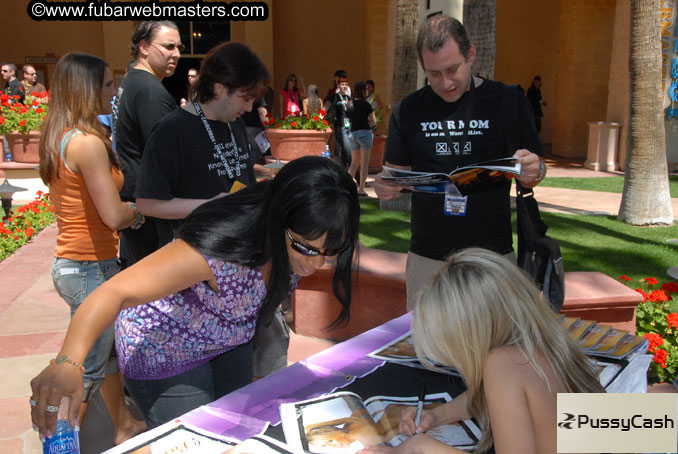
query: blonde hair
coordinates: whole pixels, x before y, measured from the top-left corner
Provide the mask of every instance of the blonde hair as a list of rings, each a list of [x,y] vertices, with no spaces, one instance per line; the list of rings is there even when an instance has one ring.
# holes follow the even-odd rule
[[[84,133],[95,135],[101,139],[107,150],[111,164],[115,169],[119,167],[103,125],[97,120],[97,115],[103,112],[101,93],[107,63],[101,58],[89,54],[72,52],[63,56],[57,63],[51,85],[51,93],[49,109],[45,120],[41,128],[41,138],[39,148],[40,163],[39,172],[42,180],[47,185],[59,176],[58,172],[62,137],[68,130],[76,128]]]
[[[412,320],[412,333],[417,354],[421,362],[430,368],[435,369],[434,362],[457,368],[469,389],[469,411],[479,422],[484,432],[477,452],[486,452],[493,444],[489,415],[483,389],[483,367],[491,350],[503,346],[514,346],[521,351],[535,370],[546,382],[549,389],[553,389],[544,371],[536,359],[541,352],[554,372],[558,388],[573,392],[604,392],[593,367],[579,348],[558,325],[556,317],[529,278],[515,265],[500,255],[484,249],[469,248],[452,255],[447,264],[418,296]]]

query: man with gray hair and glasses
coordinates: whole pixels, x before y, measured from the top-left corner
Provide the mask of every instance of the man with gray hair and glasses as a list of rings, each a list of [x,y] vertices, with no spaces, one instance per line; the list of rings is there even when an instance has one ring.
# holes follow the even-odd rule
[[[124,184],[120,192],[122,201],[135,201],[134,194],[143,151],[155,125],[170,112],[176,110],[177,106],[173,97],[161,83],[164,78],[173,75],[184,47],[181,41],[177,25],[170,21],[144,21],[137,26],[132,37],[130,49],[134,61],[118,91],[117,102],[113,109],[117,152],[123,165]],[[159,248],[158,226],[153,217],[147,217],[144,225],[138,230],[128,229],[121,231],[120,253],[124,265],[128,266],[141,259]]]

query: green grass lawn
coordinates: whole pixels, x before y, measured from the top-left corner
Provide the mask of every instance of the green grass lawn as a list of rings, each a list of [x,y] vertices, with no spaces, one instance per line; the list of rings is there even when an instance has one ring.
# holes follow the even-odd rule
[[[614,176],[612,177],[578,178],[562,177],[546,177],[540,184],[540,186],[585,190],[604,192],[619,193],[623,192],[624,176]],[[669,175],[669,183],[670,193],[672,198],[678,198],[678,176],[674,175]]]
[[[548,234],[559,242],[567,271],[600,271],[615,278],[626,274],[634,281],[650,276],[657,277],[662,283],[669,279],[665,272],[669,267],[678,266],[678,244],[667,244],[666,239],[678,239],[678,229],[676,225],[663,227],[637,227],[617,221],[614,216],[602,216],[576,215],[542,212],[542,217],[549,227]],[[409,213],[386,211],[380,210],[378,199],[361,199],[361,225],[360,240],[365,246],[399,252],[407,252],[410,237]],[[514,234],[514,248],[518,245]],[[515,213],[513,220],[515,232]]]

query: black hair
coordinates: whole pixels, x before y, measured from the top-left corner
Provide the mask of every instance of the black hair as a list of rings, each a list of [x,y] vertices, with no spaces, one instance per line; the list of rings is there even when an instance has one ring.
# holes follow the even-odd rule
[[[296,75],[294,73],[290,73],[287,77],[285,82],[285,86],[284,90],[285,92],[289,91],[289,83],[293,78],[296,82],[297,79]],[[295,85],[292,91],[298,91],[298,83],[295,83]]]
[[[354,92],[353,94],[355,99],[365,99],[365,91],[367,88],[367,83],[363,81],[359,81],[355,83],[354,88]]]
[[[203,103],[212,100],[215,96],[214,83],[219,83],[227,87],[229,94],[238,89],[244,89],[259,98],[270,79],[270,74],[257,55],[247,46],[241,43],[233,42],[226,42],[213,47],[202,61],[197,81],[191,87],[191,98]]]
[[[258,183],[233,194],[205,203],[192,212],[178,228],[177,236],[207,256],[249,267],[257,267],[272,262],[267,294],[263,302],[258,323],[269,324],[277,307],[289,295],[291,270],[287,249],[286,228],[307,239],[314,240],[326,234],[324,249],[337,249],[348,245],[336,258],[332,287],[333,293],[342,306],[340,314],[329,327],[337,327],[346,323],[350,317],[351,283],[352,264],[358,236],[360,206],[355,183],[344,169],[332,160],[316,156],[308,156],[291,161],[282,168],[273,180]]]
[[[345,70],[341,69],[335,71],[334,76],[337,77],[347,77],[347,73]]]
[[[150,43],[156,35],[158,30],[159,29],[164,26],[173,29],[178,30],[176,23],[172,21],[162,20],[164,21],[142,21],[136,27],[131,40],[130,49],[131,56],[137,59],[139,52],[139,45],[142,40]]]
[[[370,79],[366,80],[366,82],[367,85],[372,85],[373,87],[377,87],[376,86],[373,80]]]

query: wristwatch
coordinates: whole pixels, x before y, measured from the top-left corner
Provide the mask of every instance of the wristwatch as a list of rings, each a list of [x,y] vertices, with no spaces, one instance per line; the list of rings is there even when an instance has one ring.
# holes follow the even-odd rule
[[[133,223],[129,226],[131,229],[136,230],[140,228],[143,223],[144,219],[142,214],[137,210],[136,204],[132,203],[130,205],[134,210],[136,214],[136,218]]]
[[[547,170],[547,168],[544,161],[540,158],[539,159],[540,167],[538,176],[536,180],[536,181],[540,181],[545,177]]]

